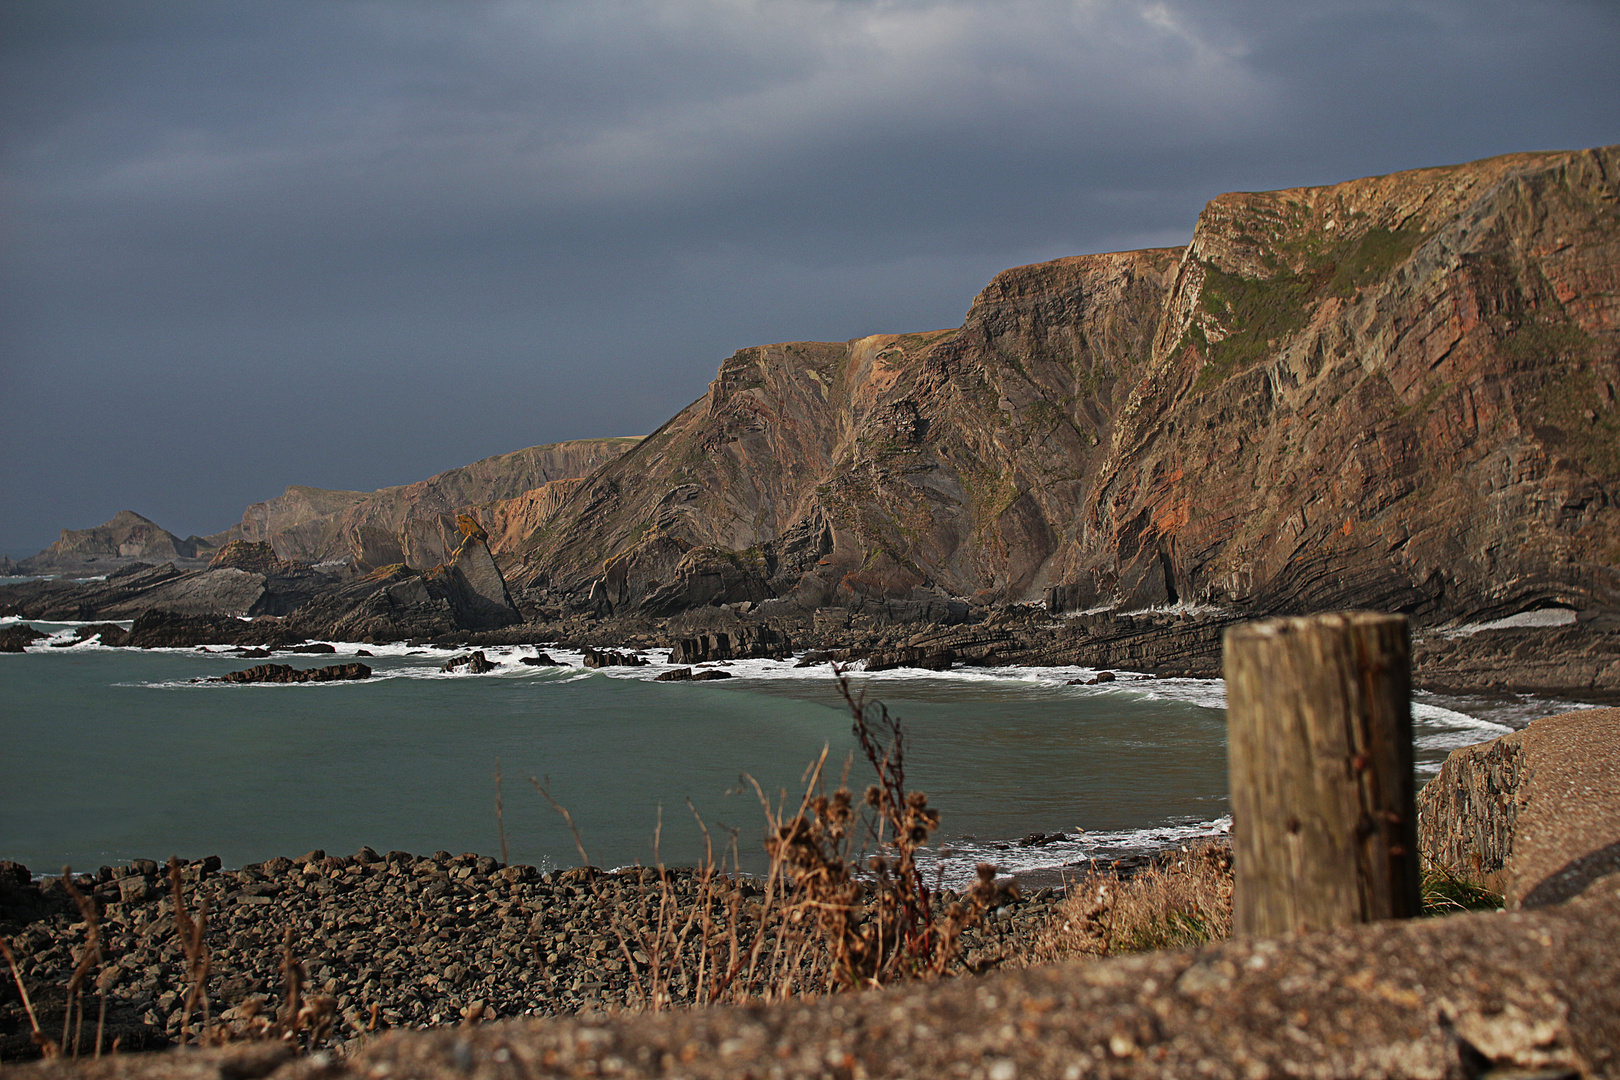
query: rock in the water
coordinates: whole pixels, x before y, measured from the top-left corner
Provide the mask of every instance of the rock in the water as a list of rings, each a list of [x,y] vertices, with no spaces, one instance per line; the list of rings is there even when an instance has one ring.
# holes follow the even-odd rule
[[[1087,679],[1078,679],[1067,680],[1067,685],[1096,685],[1114,682],[1117,678],[1112,671],[1099,671],[1094,677]]]
[[[488,660],[483,651],[476,651],[471,653],[458,655],[449,659],[441,668],[441,672],[450,673],[463,670],[467,673],[476,675],[486,673],[495,669],[497,665]]]
[[[26,646],[34,641],[42,639],[49,636],[26,624],[18,624],[0,629],[0,652],[10,652],[19,653],[25,651]]]
[[[903,647],[892,651],[874,654],[866,661],[865,670],[872,672],[890,670],[904,667],[940,671],[949,670],[957,659],[955,653],[948,649],[936,650],[914,647]]]
[[[707,681],[729,679],[734,677],[732,673],[721,670],[713,669],[696,671],[691,677],[691,681]]]
[[[97,638],[100,644],[109,647],[119,647],[125,644],[130,633],[116,624],[108,622],[77,627],[74,631],[75,638],[79,641]]]
[[[556,660],[546,653],[542,652],[532,657],[525,656],[519,658],[519,662],[524,665],[531,666],[567,666]]]
[[[632,653],[586,648],[583,652],[583,666],[591,668],[612,667],[619,666],[626,667],[645,666],[648,661]]]
[[[732,659],[784,659],[792,654],[792,643],[787,634],[770,626],[753,626],[741,625],[730,630],[712,632],[688,638],[678,639],[670,649],[669,663],[693,664]]]
[[[210,682],[239,683],[293,683],[359,680],[369,678],[373,669],[363,664],[356,662],[313,669],[296,670],[289,665],[270,664],[257,666],[206,680]]]
[[[690,667],[681,667],[656,675],[656,681],[691,681],[694,673]]]

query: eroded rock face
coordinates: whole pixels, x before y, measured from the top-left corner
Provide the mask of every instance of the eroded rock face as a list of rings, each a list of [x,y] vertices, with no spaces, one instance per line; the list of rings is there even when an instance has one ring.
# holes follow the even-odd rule
[[[292,486],[280,497],[248,507],[240,523],[220,538],[267,543],[281,559],[306,563],[354,560],[367,569],[400,563],[424,570],[450,560],[462,539],[456,526],[456,514],[472,511],[492,529],[496,550],[509,531],[508,517],[522,525],[535,520],[535,507],[549,504],[545,490],[555,482],[580,477],[623,453],[637,441],[634,437],[570,441],[531,447],[452,469],[417,483],[365,493]]]
[[[1554,603],[1586,609],[1620,604],[1620,518],[1613,501],[1620,470],[1620,147],[1580,152],[1520,155],[1310,189],[1222,196],[1208,205],[1187,248],[1080,257],[1006,271],[985,287],[959,330],[746,348],[724,362],[708,393],[620,459],[579,482],[523,548],[519,578],[585,591],[596,580],[612,609],[757,600],[761,585],[808,608],[928,589],[985,603],[1046,598],[1061,610],[1199,601],[1268,614],[1362,606],[1433,618],[1495,615]]]
[[[1072,258],[1005,272],[985,288],[960,331],[875,336],[844,343],[796,343],[744,349],[725,362],[708,393],[619,460],[583,481],[528,549],[526,573],[570,585],[601,574],[616,605],[756,601],[763,583],[771,595],[796,597],[808,608],[861,596],[905,598],[925,584],[956,595],[1016,596],[1037,588],[1059,536],[1050,522],[1069,517],[1110,431],[1116,405],[1147,349],[1179,256],[1179,249]]]
[[[1183,598],[1286,612],[1353,606],[1436,615],[1481,615],[1556,604],[1611,607],[1620,596],[1612,555],[1618,534],[1613,489],[1620,473],[1620,418],[1612,404],[1620,362],[1620,147],[1576,153],[1519,155],[1320,188],[1220,197],[1206,208],[1166,303],[1151,353],[1081,517],[1091,534],[1062,577],[1083,580],[1087,572],[1117,575],[1116,595],[1141,601]]]

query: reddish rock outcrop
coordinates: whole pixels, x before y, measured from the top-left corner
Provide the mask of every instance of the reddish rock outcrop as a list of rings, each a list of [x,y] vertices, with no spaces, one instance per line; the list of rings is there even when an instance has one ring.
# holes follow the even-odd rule
[[[1220,196],[1205,209],[1188,248],[1077,257],[1003,272],[982,291],[959,330],[746,348],[724,362],[708,393],[626,454],[578,483],[523,545],[520,579],[598,592],[612,608],[758,599],[761,587],[809,606],[930,591],[994,602],[1045,597],[1058,609],[1197,601],[1268,613],[1354,606],[1406,611],[1423,618],[1494,615],[1552,604],[1593,610],[1620,604],[1620,513],[1614,498],[1620,463],[1620,147],[1515,156],[1308,189]]]

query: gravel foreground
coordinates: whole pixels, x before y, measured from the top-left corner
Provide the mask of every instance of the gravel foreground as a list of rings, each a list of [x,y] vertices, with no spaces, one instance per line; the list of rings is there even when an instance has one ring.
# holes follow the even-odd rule
[[[516,1016],[589,1015],[644,1007],[655,958],[672,1004],[692,1004],[700,970],[711,972],[751,946],[765,889],[754,879],[718,879],[710,897],[710,948],[704,960],[698,920],[688,930],[681,964],[653,945],[659,920],[678,923],[698,910],[702,885],[693,871],[637,869],[606,873],[587,867],[549,873],[472,854],[418,856],[367,850],[340,858],[317,851],[224,872],[217,857],[181,864],[186,909],[194,918],[204,905],[211,1016],[237,1024],[274,1013],[283,996],[286,934],[291,931],[291,957],[303,966],[306,998],[328,997],[332,1032],[322,1043],[337,1048],[376,1029],[429,1027]],[[103,1044],[126,1050],[156,1049],[178,1040],[189,979],[166,868],[149,859],[75,878],[75,886],[96,905],[105,963],[84,977],[81,1052],[93,1053],[102,992],[107,1005]],[[9,940],[42,1029],[53,1040],[61,1037],[65,988],[84,947],[87,928],[80,909],[58,877],[35,883],[18,863],[0,863],[0,935]],[[957,970],[982,970],[1014,957],[1047,923],[1062,895],[1044,887],[1020,900],[1010,898],[963,938]],[[27,1014],[12,977],[0,980],[0,1059],[35,1057]],[[821,988],[794,984],[799,993]]]

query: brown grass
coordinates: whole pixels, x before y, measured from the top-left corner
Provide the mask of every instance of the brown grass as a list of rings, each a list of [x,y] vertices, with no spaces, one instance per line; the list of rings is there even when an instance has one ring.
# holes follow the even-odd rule
[[[1233,878],[1231,852],[1225,845],[1213,842],[1196,845],[1125,878],[1107,869],[1093,869],[1069,887],[1067,896],[1047,930],[1039,935],[1028,956],[1029,962],[1047,962],[1080,955],[1102,956],[1202,945],[1231,936]]]

